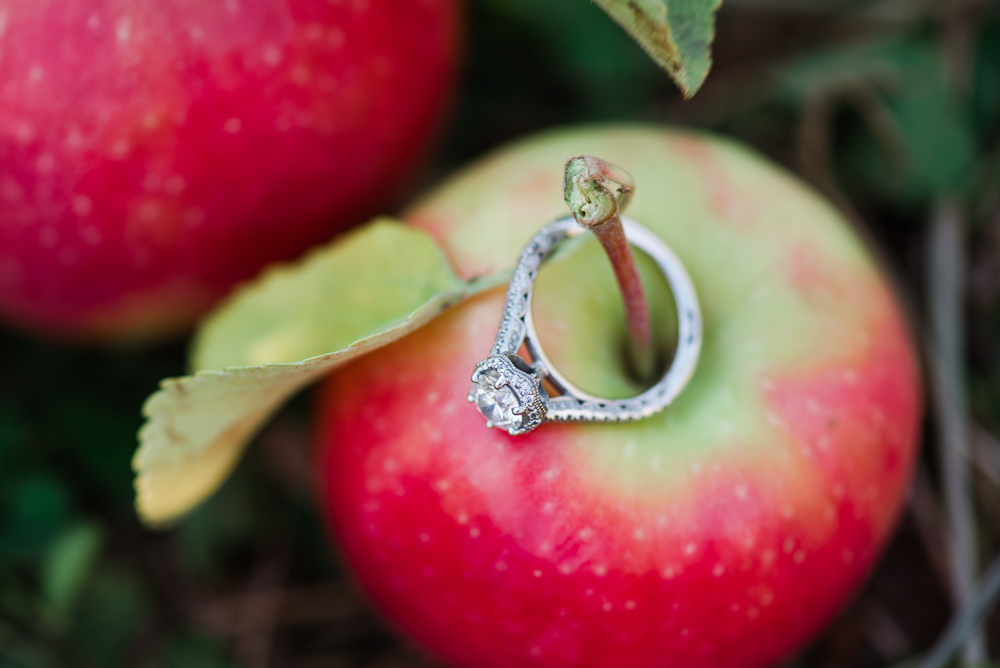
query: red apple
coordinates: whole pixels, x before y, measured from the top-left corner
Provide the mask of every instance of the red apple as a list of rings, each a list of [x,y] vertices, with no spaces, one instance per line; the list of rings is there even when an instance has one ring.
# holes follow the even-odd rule
[[[312,244],[381,207],[427,145],[450,89],[456,54],[458,0],[401,0],[389,3],[366,0],[17,0],[0,5],[0,318],[52,334],[90,338],[129,338],[185,326],[237,282],[252,276],[264,263],[295,257]]]
[[[696,376],[674,405],[652,418],[631,424],[547,424],[522,437],[491,429],[467,398],[473,365],[488,355],[502,310],[503,289],[495,289],[455,308],[426,327],[333,373],[319,397],[322,499],[340,543],[368,593],[398,626],[445,659],[467,668],[562,667],[747,667],[767,665],[794,650],[827,622],[869,572],[903,504],[917,444],[922,392],[912,342],[894,297],[862,244],[832,207],[797,180],[746,149],[724,140],[647,127],[575,129],[529,139],[493,155],[448,183],[409,213],[409,222],[435,235],[462,276],[471,277],[511,266],[522,244],[552,217],[565,215],[561,186],[562,161],[586,153],[617,163],[635,176],[637,190],[628,214],[660,234],[685,262],[700,296],[706,336]],[[624,323],[610,268],[595,245],[542,268],[534,310],[543,341],[556,367],[593,394],[624,397],[638,390],[618,369]]]

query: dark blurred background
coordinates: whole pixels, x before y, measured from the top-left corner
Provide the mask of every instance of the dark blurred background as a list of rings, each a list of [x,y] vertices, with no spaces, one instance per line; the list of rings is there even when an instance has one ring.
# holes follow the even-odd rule
[[[718,17],[713,69],[703,89],[687,102],[639,48],[595,6],[584,0],[468,0],[467,66],[442,148],[425,172],[424,186],[500,143],[555,124],[633,119],[705,128],[739,138],[806,178],[835,201],[879,250],[921,332],[935,317],[933,284],[950,276],[965,282],[963,295],[937,307],[964,327],[964,354],[945,371],[960,381],[969,398],[972,507],[965,512],[978,537],[977,557],[986,564],[1000,546],[1000,348],[1000,5],[981,2],[942,4],[910,0],[725,0]],[[142,529],[132,509],[131,459],[143,401],[163,377],[184,374],[184,342],[141,351],[67,348],[0,330],[0,667],[135,666],[415,667],[435,664],[395,636],[359,596],[329,548],[322,521],[311,502],[309,395],[299,397],[266,429],[222,491],[169,532]],[[948,402],[930,403],[923,461],[909,509],[877,570],[862,592],[825,633],[788,665],[820,668],[886,666],[929,649],[952,614],[942,469],[934,444]],[[959,232],[965,256],[939,266],[928,258],[928,235],[943,225]],[[1000,658],[1000,615],[986,625],[992,654]]]

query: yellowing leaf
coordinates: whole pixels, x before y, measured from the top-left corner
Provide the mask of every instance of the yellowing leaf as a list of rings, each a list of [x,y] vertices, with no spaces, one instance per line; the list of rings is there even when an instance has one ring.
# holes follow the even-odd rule
[[[280,362],[294,362],[338,350],[382,330],[401,324],[415,309],[442,294],[463,295],[465,282],[456,277],[433,241],[423,233],[389,219],[378,219],[358,231],[310,254],[299,264],[275,267],[214,311],[210,319],[201,325],[195,339],[191,358],[194,371]]]
[[[186,513],[216,490],[232,470],[252,436],[291,395],[349,359],[386,344],[425,324],[453,303],[497,283],[503,276],[467,283],[456,277],[432,240],[423,233],[389,220],[379,220],[310,255],[299,264],[274,269],[243,289],[222,306],[201,329],[193,353],[194,367],[201,370],[191,376],[165,380],[143,407],[147,421],[139,433],[140,446],[132,462],[136,477],[136,507],[142,519],[149,524],[163,524]]]
[[[701,87],[708,73],[711,65],[710,47],[714,37],[714,14],[721,4],[721,0],[593,0],[603,9],[636,40],[655,62],[668,72],[688,99]]]

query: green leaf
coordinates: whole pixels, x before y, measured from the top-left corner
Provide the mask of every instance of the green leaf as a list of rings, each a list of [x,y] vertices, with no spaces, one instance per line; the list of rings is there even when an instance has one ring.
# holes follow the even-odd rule
[[[34,560],[51,542],[66,524],[73,501],[68,489],[59,479],[48,472],[35,471],[7,485],[0,492],[0,505],[4,510],[0,527],[0,559],[19,559]]]
[[[69,610],[77,598],[82,587],[100,550],[103,534],[100,526],[90,522],[82,522],[70,526],[56,538],[45,554],[41,567],[41,578],[42,590],[47,612],[56,623],[63,623]]]
[[[67,664],[100,667],[113,667],[137,664],[134,653],[137,638],[142,638],[143,629],[150,629],[150,617],[155,614],[149,585],[141,571],[124,563],[105,563],[96,566],[80,596],[73,626],[66,645],[72,646],[76,652],[75,662]],[[145,666],[162,665],[157,661],[139,663]]]
[[[639,113],[662,96],[667,82],[662,71],[633,40],[596,5],[578,0],[482,0],[469,5],[471,25],[469,62],[470,87],[463,91],[463,104],[468,105],[472,95],[476,104],[490,105],[477,111],[472,121],[481,125],[483,118],[495,112],[498,104],[507,106],[527,104],[535,108],[543,106],[548,114],[558,113],[563,122],[629,117]],[[560,88],[558,112],[543,98],[554,91],[553,85]],[[505,53],[504,60],[494,57],[499,50]]]
[[[132,462],[136,477],[137,509],[144,522],[162,524],[181,516],[210,495],[230,473],[250,438],[291,395],[353,357],[387,344],[421,326],[453,304],[502,280],[500,275],[466,283],[457,277],[428,235],[383,218],[311,254],[300,263],[271,270],[231,298],[202,327],[192,353],[195,375],[165,380],[143,407],[147,420],[139,433],[140,445]]]
[[[711,66],[710,47],[714,37],[714,14],[721,4],[721,0],[593,0],[603,9],[636,40],[655,62],[668,72],[680,88],[686,98],[690,98],[702,86]]]
[[[782,68],[778,77],[780,93],[796,102],[825,97],[839,100],[866,99],[871,119],[873,108],[881,113],[881,126],[844,137],[837,150],[846,157],[849,174],[859,186],[901,203],[922,205],[944,193],[960,192],[968,180],[977,150],[975,132],[971,116],[948,89],[936,44],[926,39],[908,37],[887,39],[878,38],[811,54]],[[886,154],[885,146],[899,144],[902,161]]]

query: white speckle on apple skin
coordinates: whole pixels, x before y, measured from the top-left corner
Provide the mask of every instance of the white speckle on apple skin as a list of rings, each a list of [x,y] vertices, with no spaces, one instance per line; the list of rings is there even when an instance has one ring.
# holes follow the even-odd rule
[[[28,123],[23,122],[16,125],[14,133],[16,139],[23,144],[30,142],[35,136],[34,128]]]
[[[42,153],[35,162],[35,170],[40,174],[47,174],[56,168],[56,158],[50,153]]]
[[[263,59],[265,63],[273,67],[279,64],[282,58],[281,51],[277,47],[269,46],[263,50]]]
[[[66,267],[73,266],[79,260],[80,254],[78,250],[70,247],[67,247],[60,250],[58,257],[59,264]]]
[[[160,219],[162,215],[162,209],[159,202],[155,200],[149,200],[139,205],[137,213],[137,217],[140,222],[149,224],[154,223]]]
[[[96,246],[100,244],[103,238],[103,236],[100,231],[95,226],[88,225],[81,230],[81,237],[86,244],[90,246]]]
[[[116,39],[120,42],[125,43],[130,39],[131,33],[131,21],[127,18],[122,18],[117,22],[115,32]]]
[[[0,259],[0,286],[7,287],[13,286],[20,280],[21,270],[20,262],[15,258]]]
[[[206,215],[203,209],[197,206],[193,206],[185,209],[182,215],[182,222],[188,229],[192,229],[198,227],[205,221]]]
[[[179,195],[186,189],[186,181],[184,177],[178,174],[175,174],[167,179],[164,184],[164,190],[167,194],[174,195]]]
[[[51,227],[46,227],[40,230],[38,240],[40,245],[44,248],[53,248],[59,240],[59,234],[57,230]]]

